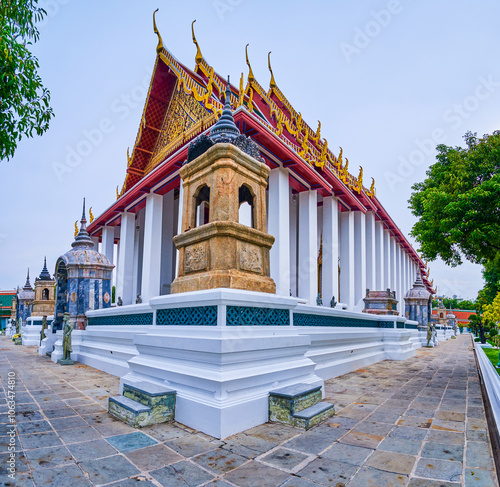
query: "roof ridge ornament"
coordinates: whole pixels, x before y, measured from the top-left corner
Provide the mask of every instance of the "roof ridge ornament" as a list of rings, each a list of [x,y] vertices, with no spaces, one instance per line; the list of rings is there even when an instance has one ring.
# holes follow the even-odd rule
[[[201,52],[201,50],[196,38],[194,30],[194,23],[196,22],[196,18],[192,23],[192,37],[193,41],[197,48],[197,51],[195,57],[195,61],[198,66],[203,60],[203,56]]]
[[[158,8],[154,11],[153,16],[153,24],[154,32],[158,37],[158,44],[156,50],[159,55],[162,52],[163,48],[163,44],[161,36],[157,28],[156,22],[155,19],[155,15],[159,8]]]
[[[248,48],[249,44],[248,43],[245,47],[246,61],[247,66],[248,64],[249,69],[248,78],[247,78],[249,83],[251,83],[256,80],[255,79],[251,66],[249,61],[248,52]]]
[[[270,82],[270,86],[271,90],[275,88],[277,86],[275,80],[271,65],[271,61],[270,56],[272,51],[269,51],[268,56],[268,66],[271,76]]]

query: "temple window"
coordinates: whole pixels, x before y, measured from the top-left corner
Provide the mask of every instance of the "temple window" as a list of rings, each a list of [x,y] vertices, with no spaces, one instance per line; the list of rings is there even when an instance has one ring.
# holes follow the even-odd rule
[[[199,190],[195,198],[194,227],[203,225],[209,222],[209,217],[210,189],[207,185],[203,185]]]
[[[239,223],[254,228],[254,198],[249,187],[246,185],[242,185],[239,189]]]
[[[49,291],[46,287],[44,290],[43,288],[42,295],[42,300],[49,300]]]

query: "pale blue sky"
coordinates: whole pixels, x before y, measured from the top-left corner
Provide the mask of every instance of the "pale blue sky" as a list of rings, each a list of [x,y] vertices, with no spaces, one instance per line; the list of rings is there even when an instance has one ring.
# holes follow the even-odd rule
[[[499,30],[500,4],[493,0],[404,0],[272,1],[249,0],[165,1],[105,1],[49,0],[40,3],[50,12],[40,29],[41,39],[34,47],[44,85],[51,90],[55,117],[46,135],[22,142],[13,160],[0,162],[2,216],[0,220],[0,289],[23,285],[28,265],[33,276],[40,273],[45,253],[52,273],[56,258],[70,248],[75,220],[80,217],[83,195],[97,216],[115,201],[116,187],[124,182],[127,148],[134,144],[158,42],[152,30],[152,11],[159,6],[157,21],[165,46],[182,62],[193,68],[195,51],[189,28],[193,19],[204,58],[222,75],[230,74],[235,81],[242,71],[248,74],[243,50],[247,42],[254,75],[263,86],[268,87],[267,52],[272,51],[273,68],[277,84],[311,127],[322,121],[322,133],[334,151],[342,146],[354,174],[362,164],[366,181],[375,176],[378,198],[407,236],[415,220],[406,206],[412,183],[423,180],[426,168],[434,162],[435,144],[460,145],[467,129],[483,135],[499,128],[500,98]],[[474,298],[482,283],[479,267],[469,264],[452,270],[441,263],[429,263],[440,292]],[[67,156],[80,148],[90,152],[80,159]]]

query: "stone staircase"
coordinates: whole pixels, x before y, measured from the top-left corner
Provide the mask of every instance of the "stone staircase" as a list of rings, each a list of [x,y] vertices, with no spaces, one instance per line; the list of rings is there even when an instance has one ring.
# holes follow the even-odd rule
[[[136,428],[139,428],[153,424],[162,423],[174,420],[175,414],[175,410],[176,392],[171,389],[147,382],[141,381],[132,383],[124,383],[122,396],[110,397],[108,403],[108,412],[115,417]]]
[[[269,399],[269,420],[303,428],[307,430],[324,420],[332,416],[335,412],[333,404],[325,402],[321,402],[322,397],[321,386],[311,386],[310,384],[300,383],[295,385],[281,388],[270,392]]]

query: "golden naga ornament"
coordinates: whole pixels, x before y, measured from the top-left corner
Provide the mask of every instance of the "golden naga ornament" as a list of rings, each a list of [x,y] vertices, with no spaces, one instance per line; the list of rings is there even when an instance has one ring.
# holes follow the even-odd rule
[[[79,232],[77,224],[77,221],[75,221],[74,226],[74,234],[75,238],[77,236]]]
[[[159,9],[158,8],[154,11],[153,16],[153,24],[154,32],[158,37],[158,44],[156,50],[158,54],[163,51],[163,45],[161,36],[157,28],[155,19],[155,15],[156,13]]]
[[[92,207],[90,207],[89,210],[89,216],[90,222],[91,224],[94,220],[94,216],[92,212]]]
[[[197,48],[197,51],[195,57],[195,61],[198,66],[203,60],[203,57],[201,53],[201,49],[200,49],[199,45],[195,36],[194,29],[194,23],[196,22],[196,18],[192,23],[192,35],[193,41]]]

